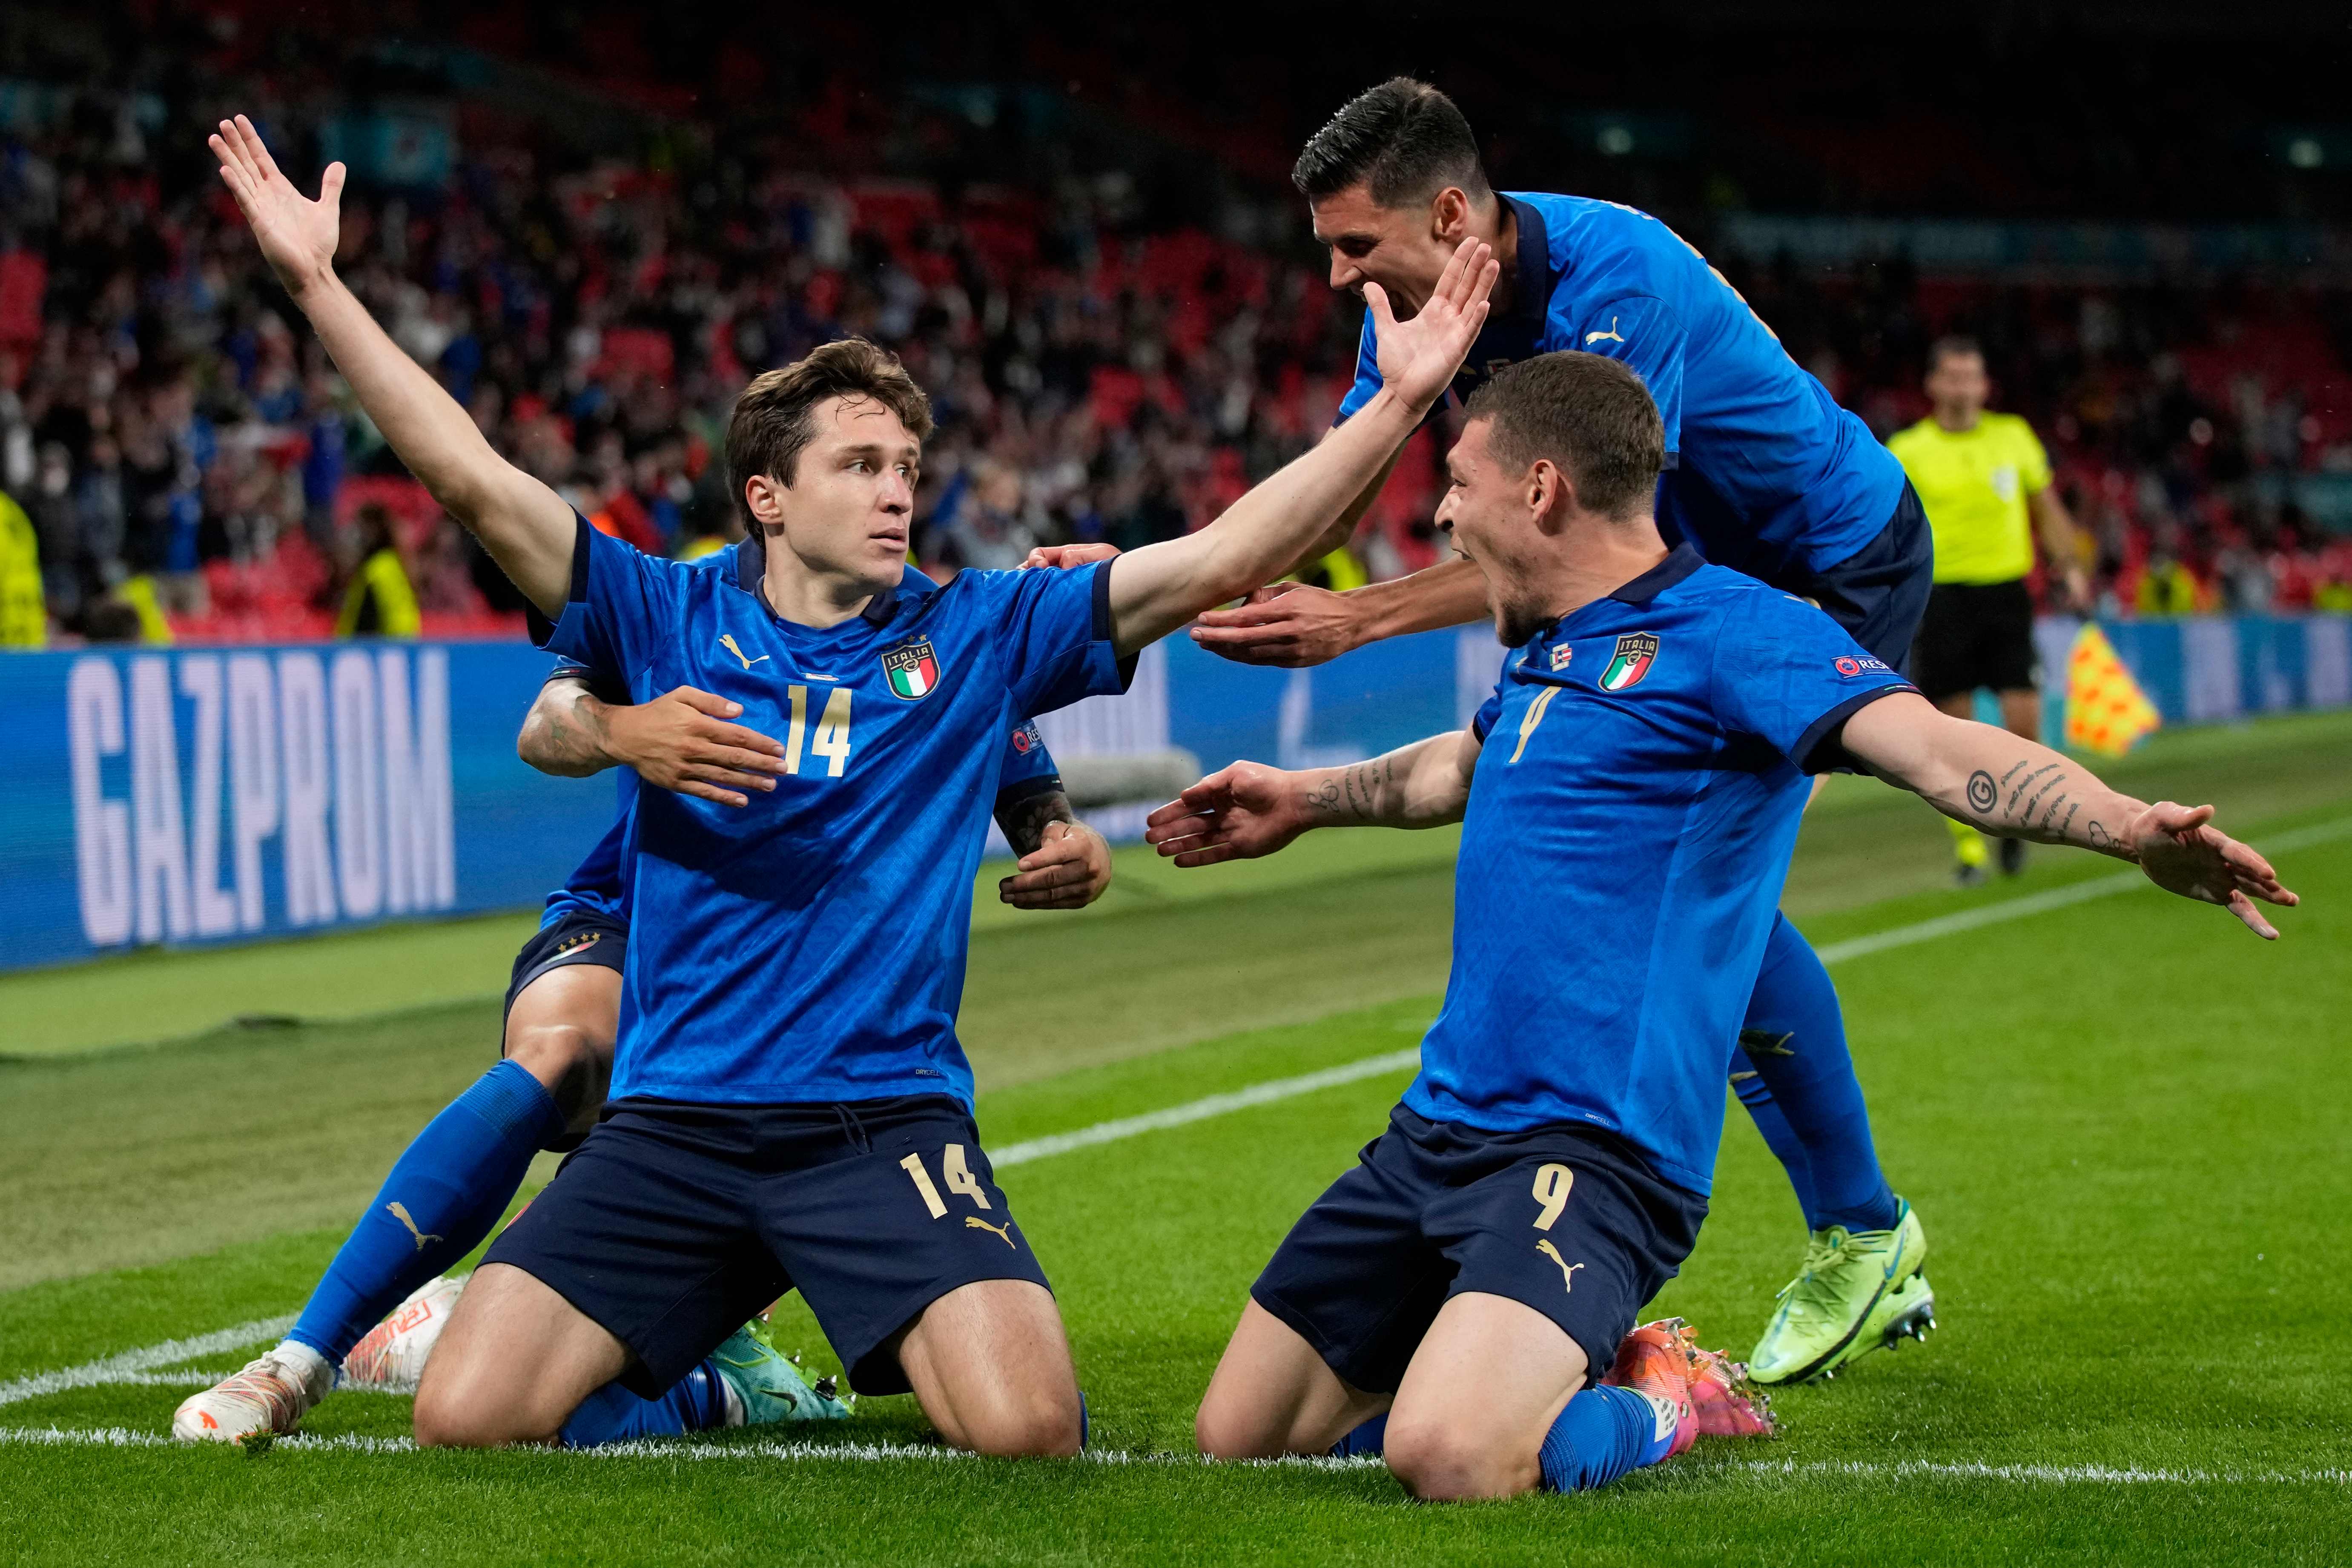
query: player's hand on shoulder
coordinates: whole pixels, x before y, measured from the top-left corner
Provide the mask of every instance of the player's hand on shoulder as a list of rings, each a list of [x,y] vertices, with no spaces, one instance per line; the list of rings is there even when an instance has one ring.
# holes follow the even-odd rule
[[[1026,910],[1075,910],[1086,907],[1107,892],[1112,879],[1112,860],[1108,845],[1099,833],[1083,823],[1056,821],[1046,824],[1041,833],[1039,847],[1018,859],[1016,874],[999,880],[1000,900],[1007,905]]]
[[[1408,321],[1398,321],[1380,284],[1368,282],[1363,285],[1364,300],[1374,321],[1376,360],[1383,385],[1417,411],[1428,409],[1448,387],[1487,317],[1490,293],[1499,274],[1499,266],[1486,241],[1465,238],[1447,264],[1428,301]]]
[[[1182,868],[1210,865],[1234,858],[1258,858],[1282,849],[1308,826],[1297,781],[1287,771],[1241,761],[1204,778],[1147,817],[1146,840]]]
[[[1301,668],[1325,663],[1361,645],[1353,600],[1346,594],[1291,582],[1281,582],[1255,590],[1240,607],[1205,612],[1195,619],[1191,635],[1196,645],[1226,658],[1241,663]]]
[[[2273,941],[2279,934],[2256,907],[2255,900],[2284,907],[2296,906],[2300,898],[2282,885],[2269,862],[2251,847],[2211,826],[2212,806],[2185,807],[2171,802],[2158,802],[2145,808],[2126,828],[2126,841],[2150,880],[2177,895],[2226,907],[2257,935]]]
[[[749,792],[772,793],[783,768],[782,745],[772,738],[731,721],[742,712],[740,704],[690,686],[681,686],[646,703],[608,710],[608,748],[615,760],[634,769],[645,782],[674,792],[736,807],[748,805]]]
[[[1118,547],[1106,542],[1096,542],[1034,547],[1024,561],[1021,569],[1066,569],[1087,565],[1111,559],[1120,553]]]

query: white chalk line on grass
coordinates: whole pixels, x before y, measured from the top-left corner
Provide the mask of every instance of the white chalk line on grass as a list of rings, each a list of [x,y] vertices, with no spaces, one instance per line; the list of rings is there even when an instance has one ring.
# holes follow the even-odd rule
[[[1816,951],[1825,965],[1880,952],[1919,943],[2155,885],[2137,870],[2095,879],[1822,946]],[[2256,847],[2267,857],[2352,836],[2352,818],[2345,818],[2281,834]]]
[[[992,1154],[992,1163],[1001,1169],[1235,1112],[1417,1066],[1420,1052],[1414,1047],[1219,1094],[1154,1111],[1012,1144]],[[112,1355],[77,1366],[0,1384],[0,1406],[79,1387],[114,1384],[178,1383],[195,1374],[144,1375],[173,1363],[274,1339],[295,1321],[290,1314]],[[1830,944],[1818,950],[1825,964],[1930,941],[2152,885],[2136,871],[2098,879]],[[2339,818],[2271,837],[2261,846],[2267,856],[2352,836],[2352,818]],[[7,1434],[29,1429],[0,1429],[0,1440],[17,1440]]]
[[[294,1313],[255,1321],[206,1333],[121,1352],[77,1366],[16,1379],[0,1385],[0,1406],[80,1387],[127,1382],[138,1373],[275,1339],[295,1322]]]
[[[1713,1466],[1691,1477],[1696,1482],[1724,1476],[1759,1479],[1822,1478],[1990,1480],[2024,1484],[2113,1486],[2244,1484],[2352,1486],[2352,1469],[2246,1470],[1954,1462],[1738,1461]],[[640,1458],[696,1461],[982,1463],[980,1457],[937,1446],[893,1443],[791,1444],[779,1442],[722,1443],[667,1440],[626,1442],[579,1449],[523,1448],[513,1451],[549,1461],[569,1463]],[[0,1446],[166,1448],[185,1446],[160,1433],[127,1427],[75,1428],[54,1426],[0,1429]],[[298,1435],[276,1439],[270,1452],[399,1454],[417,1451],[412,1439],[347,1435],[322,1436]],[[1205,1467],[1212,1462],[1193,1455],[1087,1449],[1078,1462],[1106,1466]],[[1247,1462],[1243,1468],[1339,1471],[1377,1468],[1384,1463],[1377,1457],[1296,1456],[1276,1460]]]

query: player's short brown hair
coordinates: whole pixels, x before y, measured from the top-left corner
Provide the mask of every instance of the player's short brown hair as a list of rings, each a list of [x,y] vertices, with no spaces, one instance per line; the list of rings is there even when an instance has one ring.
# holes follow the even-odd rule
[[[1558,351],[1507,366],[1477,389],[1465,405],[1466,419],[1489,419],[1488,447],[1507,469],[1522,472],[1539,458],[1549,459],[1569,478],[1583,508],[1618,520],[1635,516],[1652,498],[1664,462],[1664,437],[1661,414],[1638,374],[1615,359],[1576,351]]]
[[[738,507],[744,506],[743,488],[749,478],[761,474],[793,485],[798,459],[815,436],[813,411],[828,398],[872,399],[892,411],[919,442],[927,438],[934,426],[927,396],[894,353],[863,338],[852,336],[821,345],[801,360],[758,375],[744,390],[733,409],[726,441],[726,455]]]
[[[1493,194],[1472,129],[1454,102],[1436,87],[1409,77],[1397,77],[1369,89],[1342,107],[1308,142],[1294,165],[1293,184],[1312,202],[1363,183],[1376,206],[1396,208],[1429,201],[1448,185],[1455,185],[1482,205]]]

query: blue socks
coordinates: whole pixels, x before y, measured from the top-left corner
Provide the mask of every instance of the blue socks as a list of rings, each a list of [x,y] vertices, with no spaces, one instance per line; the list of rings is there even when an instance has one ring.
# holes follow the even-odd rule
[[[563,1121],[548,1091],[520,1065],[503,1059],[436,1116],[401,1154],[375,1198],[317,1286],[288,1338],[314,1349],[337,1368],[354,1344],[409,1293],[460,1260],[486,1237],[515,1194],[535,1152],[562,1133]]]
[[[1878,1163],[1864,1098],[1852,1064],[1836,993],[1817,954],[1785,916],[1779,915],[1772,930],[1733,1060],[1735,1090],[1788,1173],[1811,1231],[1839,1225],[1854,1231],[1889,1229],[1902,1213]]]
[[[1384,1452],[1385,1431],[1388,1422],[1388,1413],[1384,1412],[1361,1424],[1350,1431],[1328,1451],[1334,1457],[1380,1456]]]
[[[648,1401],[616,1383],[604,1385],[588,1397],[560,1429],[560,1440],[567,1447],[586,1447],[645,1437],[669,1436],[726,1426],[726,1394],[715,1361],[706,1358],[662,1395]]]
[[[1578,1491],[1605,1485],[1637,1468],[1656,1463],[1666,1456],[1675,1433],[1659,1434],[1656,1408],[1637,1391],[1612,1385],[1593,1385],[1580,1391],[1570,1399],[1545,1437],[1538,1455],[1544,1485],[1553,1491]],[[1375,1456],[1383,1453],[1388,1415],[1384,1412],[1354,1428],[1328,1451],[1335,1457]]]
[[[1663,1459],[1671,1446],[1673,1431],[1658,1436],[1656,1409],[1636,1391],[1612,1385],[1595,1385],[1581,1390],[1570,1399],[1545,1437],[1538,1455],[1544,1485],[1552,1491],[1570,1492],[1605,1486],[1633,1470]]]

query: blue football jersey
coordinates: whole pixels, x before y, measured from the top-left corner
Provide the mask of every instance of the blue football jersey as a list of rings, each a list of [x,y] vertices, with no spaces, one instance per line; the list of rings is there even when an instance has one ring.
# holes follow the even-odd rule
[[[1722,1121],[1723,1084],[1787,872],[1812,773],[1843,760],[1833,734],[1862,705],[1911,687],[1816,608],[1737,573],[1706,564],[1685,545],[1652,572],[1570,615],[1507,659],[1499,685],[1474,722],[1485,743],[1473,776],[1458,858],[1453,963],[1444,1008],[1423,1043],[1423,1068],[1403,1100],[1417,1113],[1499,1132],[1572,1121],[1604,1128],[1634,1145],[1663,1178],[1700,1194],[1709,1191]]]
[[[1111,647],[1107,563],[1068,571],[966,572],[943,589],[915,571],[847,622],[824,630],[784,622],[764,602],[758,551],[736,547],[729,573],[650,558],[580,523],[570,602],[546,638],[556,653],[620,675],[638,702],[686,683],[741,703],[740,721],[782,742],[786,769],[778,789],[738,809],[654,789],[640,791],[625,851],[634,913],[612,1095],[712,1103],[839,1101],[941,1091],[970,1102],[972,1079],[954,1031],[968,944],[970,891],[1011,737],[1029,716],[1124,687],[1130,669]]]
[[[582,913],[627,922],[630,911],[624,854],[640,779],[633,770],[616,769],[617,818],[565,880],[545,901],[541,926],[542,930],[569,916]],[[1063,787],[1058,770],[1033,719],[1013,725],[1007,742],[996,801],[998,813],[1034,795],[1059,792]],[[569,660],[560,660],[550,679],[592,676],[592,672]],[[609,701],[629,701],[625,690],[608,695]]]
[[[1663,416],[1669,459],[1657,496],[1661,529],[1696,545],[1708,560],[1769,581],[1794,567],[1817,572],[1851,557],[1886,528],[1906,482],[1901,466],[1857,416],[1839,406],[1818,379],[1797,365],[1736,290],[1690,246],[1654,216],[1610,202],[1538,193],[1505,193],[1517,219],[1517,290],[1511,310],[1492,315],[1470,351],[1453,389],[1463,399],[1499,368],[1540,353],[1570,349],[1618,357],[1643,376]],[[1357,381],[1339,409],[1345,420],[1381,388],[1370,311],[1364,320]]]

